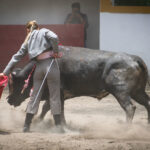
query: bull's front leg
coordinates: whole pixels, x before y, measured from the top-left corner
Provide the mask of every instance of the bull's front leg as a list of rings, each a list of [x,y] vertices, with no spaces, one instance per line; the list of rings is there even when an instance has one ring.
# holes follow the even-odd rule
[[[47,99],[43,105],[42,110],[42,111],[40,115],[40,120],[43,120],[45,116],[50,109],[50,105],[48,100]]]
[[[64,111],[64,97],[61,97],[61,123],[64,125],[66,125],[66,123]]]
[[[46,100],[44,104],[43,103],[42,111],[39,118],[40,118],[41,122],[42,121],[47,113],[50,109],[50,106],[49,101]],[[64,112],[64,100],[62,96],[61,101],[61,121],[63,125],[66,125],[66,122]]]

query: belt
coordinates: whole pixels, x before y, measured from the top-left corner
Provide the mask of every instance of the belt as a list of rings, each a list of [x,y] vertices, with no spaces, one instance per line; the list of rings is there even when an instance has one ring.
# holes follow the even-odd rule
[[[55,52],[51,51],[47,51],[42,53],[36,57],[37,60],[41,60],[53,57],[53,53]]]

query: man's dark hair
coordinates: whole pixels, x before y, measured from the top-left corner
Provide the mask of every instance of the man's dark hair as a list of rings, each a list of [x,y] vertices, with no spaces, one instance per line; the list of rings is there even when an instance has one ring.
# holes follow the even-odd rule
[[[72,8],[79,8],[80,10],[80,3],[76,2],[74,3],[72,3]]]

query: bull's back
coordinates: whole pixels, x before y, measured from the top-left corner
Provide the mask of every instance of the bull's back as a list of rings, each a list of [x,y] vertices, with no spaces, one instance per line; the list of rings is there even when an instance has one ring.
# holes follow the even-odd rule
[[[123,90],[131,91],[132,89],[143,88],[145,87],[147,75],[147,69],[142,59],[136,56],[127,54],[125,53],[116,53],[107,51],[93,50],[84,48],[70,47],[66,47],[62,50],[64,54],[62,59],[61,57],[60,61],[60,65],[61,75],[64,87],[66,89],[77,95],[88,95],[95,94],[95,95],[101,90],[105,89],[108,90],[113,88],[111,87],[113,87],[117,88],[114,90],[120,90],[120,86]],[[138,81],[139,85],[137,87],[137,83]]]
[[[103,71],[105,67],[105,65],[107,61],[114,53],[97,50],[86,49],[84,48],[78,48],[70,47],[68,48],[63,50],[64,55],[63,56],[59,61],[61,74],[61,79],[63,86],[63,88],[67,90],[76,95],[91,95],[96,94],[101,91],[100,90],[104,89],[102,78]]]

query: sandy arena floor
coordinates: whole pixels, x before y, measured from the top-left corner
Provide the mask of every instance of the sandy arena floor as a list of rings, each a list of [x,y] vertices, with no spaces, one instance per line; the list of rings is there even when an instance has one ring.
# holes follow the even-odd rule
[[[0,104],[0,150],[65,150],[150,150],[150,127],[147,123],[147,113],[144,107],[136,103],[137,108],[132,125],[125,124],[125,116],[124,112],[119,105],[115,99],[110,95],[100,101],[96,99],[89,97],[79,97],[67,100],[66,99],[65,106],[65,112],[67,123],[67,127],[65,127],[65,134],[59,134],[53,124],[53,120],[50,111],[46,116],[43,122],[37,122],[38,115],[35,117],[31,127],[31,133],[22,133],[22,129],[24,121],[25,115],[25,111],[28,99],[19,107],[15,108],[9,105],[5,99],[7,95],[7,90],[5,90],[1,99]],[[42,103],[44,102],[41,102],[39,112],[40,114]]]

